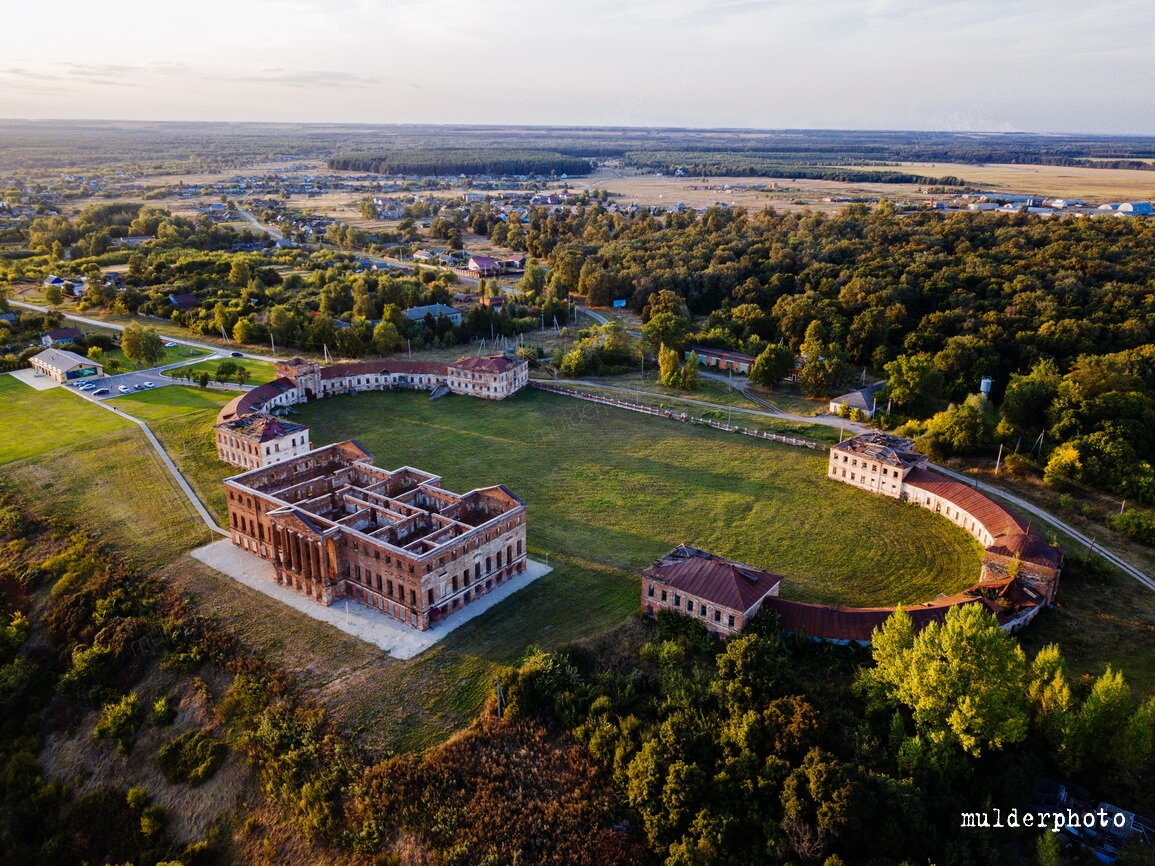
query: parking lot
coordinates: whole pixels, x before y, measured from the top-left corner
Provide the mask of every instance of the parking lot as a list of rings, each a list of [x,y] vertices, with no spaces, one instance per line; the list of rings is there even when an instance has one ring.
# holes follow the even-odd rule
[[[212,359],[217,355],[209,355],[186,361],[140,371],[128,372],[96,378],[85,379],[79,384],[92,385],[87,390],[71,384],[66,386],[95,401],[101,401],[156,387],[162,387],[173,383],[172,379],[163,375],[163,371]],[[101,390],[108,390],[106,394],[96,394]]]

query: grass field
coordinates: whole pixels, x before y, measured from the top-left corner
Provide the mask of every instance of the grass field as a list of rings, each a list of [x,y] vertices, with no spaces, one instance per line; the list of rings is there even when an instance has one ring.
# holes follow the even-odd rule
[[[923,174],[937,176],[955,175],[977,185],[996,187],[1008,192],[1029,193],[1047,196],[1085,199],[1092,202],[1150,200],[1155,194],[1155,172],[1144,170],[1087,168],[1022,164],[994,164],[978,166],[974,165],[941,163],[899,163],[900,168],[908,168]]]
[[[681,540],[788,575],[782,594],[809,601],[869,604],[925,600],[972,583],[978,571],[977,545],[958,529],[928,513],[824,480],[825,454],[674,422],[670,422],[527,390],[500,404],[453,396],[430,402],[424,393],[366,393],[299,407],[298,421],[311,426],[315,443],[355,437],[376,455],[379,466],[414,465],[441,474],[450,490],[503,482],[524,499],[530,511],[530,550],[579,565],[620,570],[630,575]],[[878,532],[898,520],[903,523],[903,533]]]
[[[221,524],[227,520],[227,511],[221,479],[240,470],[218,460],[212,432],[220,408],[236,396],[236,392],[172,385],[115,398],[114,405],[126,413],[146,421],[203,503]]]
[[[95,405],[64,387],[38,391],[9,375],[0,375],[0,464],[36,456],[61,447],[87,442],[112,432],[132,429],[130,423]]]
[[[254,359],[229,357],[209,360],[168,371],[164,375],[188,378],[193,377],[197,371],[206,370],[211,374],[215,374],[220,365],[226,361],[230,361],[241,366],[250,371],[250,377],[248,384],[261,384],[271,381],[276,378],[275,365],[271,362]]]
[[[99,360],[103,364],[107,366],[110,360],[115,359],[119,362],[121,370],[134,370],[143,369],[175,363],[208,354],[205,350],[183,345],[179,345],[169,348],[165,348],[165,357],[157,364],[129,361],[120,349],[110,350],[105,351]]]
[[[61,388],[39,392],[8,376],[0,376],[0,470],[17,483],[23,494],[39,509],[57,511],[74,524],[112,544],[139,566],[153,569],[171,560],[177,553],[209,540],[208,532],[139,429],[129,422]],[[155,392],[133,396],[147,400]]]

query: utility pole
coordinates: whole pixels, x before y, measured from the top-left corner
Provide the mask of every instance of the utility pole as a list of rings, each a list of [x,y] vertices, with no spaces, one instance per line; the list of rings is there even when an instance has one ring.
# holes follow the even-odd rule
[[[998,476],[1000,470],[1001,460],[1001,456],[1003,451],[1003,447],[1002,443],[1000,443],[998,455],[996,462],[995,475]]]

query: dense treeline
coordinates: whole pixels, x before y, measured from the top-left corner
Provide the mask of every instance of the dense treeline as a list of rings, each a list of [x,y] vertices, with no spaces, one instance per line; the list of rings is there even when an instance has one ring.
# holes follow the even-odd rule
[[[624,155],[625,162],[633,166],[670,173],[680,170],[689,175],[717,177],[755,177],[804,179],[858,183],[896,183],[941,186],[964,186],[966,181],[954,176],[933,177],[892,170],[836,167],[841,160],[835,158],[819,160],[809,159],[794,162],[788,155],[734,152],[648,151],[632,151]],[[847,156],[845,162],[861,163],[861,157]]]
[[[378,153],[336,155],[328,161],[329,168],[335,169],[398,175],[440,176],[461,174],[498,176],[517,175],[544,176],[581,176],[589,173],[591,165],[588,160],[565,155],[555,151],[509,149],[491,150],[464,148],[432,148],[420,150],[402,150]]]
[[[606,306],[621,298],[646,318],[663,313],[647,338],[653,346],[695,343],[759,355],[778,342],[811,359],[799,373],[804,390],[820,396],[867,367],[893,381],[887,399],[905,416],[923,419],[950,401],[957,406],[929,428],[912,429],[935,454],[966,453],[1003,443],[1011,450],[1030,449],[1046,464],[1059,455],[1052,476],[1094,484],[1147,501],[1155,500],[1155,444],[1148,432],[1155,420],[1155,378],[1148,345],[1155,330],[1155,270],[1148,251],[1155,240],[1155,222],[1117,219],[1044,220],[1024,215],[900,213],[887,204],[874,209],[854,205],[835,215],[765,211],[754,214],[712,207],[702,213],[614,213],[595,205],[574,213],[534,212],[519,239],[525,250],[551,263],[549,284],[586,295],[591,306]],[[1000,416],[990,402],[963,405],[987,376],[994,381],[993,403],[1010,402]]]
[[[1146,779],[1155,735],[1155,698],[1138,704],[1116,672],[1071,684],[1056,647],[1043,648],[1031,661],[980,605],[954,608],[945,622],[915,635],[908,615],[895,615],[869,650],[825,645],[779,636],[771,619],[755,620],[746,633],[722,644],[692,619],[662,612],[656,624],[634,622],[579,646],[530,654],[508,690],[512,715],[560,719],[610,772],[622,797],[640,814],[651,852],[669,866],[809,863],[940,864],[1053,863],[1059,840],[1049,831],[963,829],[960,815],[982,809],[1029,810],[1039,777],[1048,776],[1094,785],[1143,812],[1155,807]],[[1124,854],[1123,863],[1147,862],[1138,849]]]

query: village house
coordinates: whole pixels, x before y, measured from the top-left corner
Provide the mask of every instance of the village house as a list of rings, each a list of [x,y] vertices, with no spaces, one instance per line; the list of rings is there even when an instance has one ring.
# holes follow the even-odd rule
[[[424,320],[427,315],[435,319],[444,318],[454,324],[459,324],[462,319],[462,312],[453,307],[440,303],[411,307],[404,310],[404,315],[411,320],[420,321]]]
[[[503,400],[528,384],[528,363],[514,356],[501,355],[487,358],[464,358],[448,366],[446,382],[450,390],[454,393],[496,400]]]
[[[710,633],[725,637],[741,632],[767,597],[778,595],[782,576],[681,544],[642,572],[642,602],[644,613],[655,618],[660,610],[667,610],[700,619]]]
[[[503,485],[481,488],[460,495],[443,489],[440,477],[406,466],[390,472],[372,465],[372,456],[353,440],[313,450],[297,457],[225,479],[232,543],[272,563],[276,581],[326,606],[347,597],[419,630],[427,630],[433,623],[481,597],[526,569],[525,505]]]
[[[473,256],[468,259],[467,270],[473,275],[482,278],[498,276],[503,270],[495,258],[487,256]]]
[[[876,406],[877,394],[883,388],[885,383],[879,382],[864,388],[846,393],[832,399],[829,404],[829,413],[837,415],[841,415],[856,411],[863,417],[868,419],[873,418]]]
[[[30,358],[30,364],[39,374],[46,375],[61,383],[88,378],[98,378],[103,376],[103,366],[75,353],[54,348],[49,348]]]
[[[700,366],[721,371],[731,371],[744,375],[748,374],[755,360],[753,356],[726,350],[722,350],[696,345],[690,345],[685,352],[685,360],[689,359],[691,354],[696,356]]]
[[[83,337],[83,332],[75,328],[62,328],[48,331],[42,336],[41,341],[42,345],[46,347],[50,347],[72,343]]]

